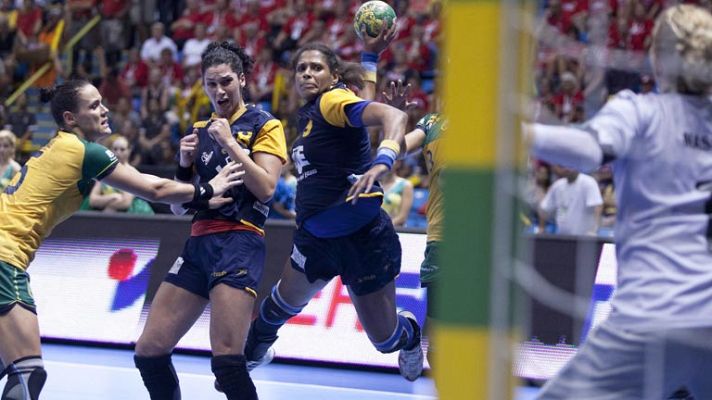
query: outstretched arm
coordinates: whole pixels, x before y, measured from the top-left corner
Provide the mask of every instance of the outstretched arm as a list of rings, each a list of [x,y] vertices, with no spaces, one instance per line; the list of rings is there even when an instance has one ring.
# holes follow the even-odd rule
[[[526,124],[523,128],[526,142],[530,145],[531,153],[535,158],[574,169],[584,172],[595,170],[604,162],[604,155],[600,145],[592,133],[575,127],[567,126],[558,126],[539,124]]]
[[[226,191],[233,187],[241,184],[244,173],[240,164],[232,163],[224,168],[209,183],[210,188],[178,182],[153,176],[149,178],[134,169],[122,164],[118,164],[113,171],[102,180],[110,185],[138,196],[152,202],[173,203],[181,204],[195,200],[208,200],[213,196],[220,196]]]

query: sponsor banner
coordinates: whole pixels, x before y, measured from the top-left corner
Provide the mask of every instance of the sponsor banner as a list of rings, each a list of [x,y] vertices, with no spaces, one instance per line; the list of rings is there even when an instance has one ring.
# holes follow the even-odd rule
[[[125,344],[134,343],[140,334],[149,309],[147,294],[153,292],[171,265],[156,265],[155,261],[164,238],[145,238],[105,237],[97,235],[87,236],[49,238],[43,243],[29,269],[31,284],[38,307],[41,335],[46,338]],[[383,355],[373,347],[359,322],[345,286],[338,278],[331,281],[308,305],[300,315],[292,319],[280,332],[280,338],[276,345],[278,357],[310,361],[339,363],[387,367],[397,367],[397,354]],[[419,273],[426,242],[426,235],[418,233],[400,233],[403,255],[402,270],[396,281],[396,304],[399,309],[407,309],[414,313],[421,325],[425,323],[426,309],[426,290],[420,287]],[[179,343],[178,348],[209,351],[209,306],[193,327]],[[165,259],[175,260],[181,249],[161,246]],[[277,274],[287,257],[266,267]],[[267,293],[270,288],[264,287],[261,291]]]
[[[543,343],[535,338],[519,344],[516,353],[516,358],[513,368],[515,375],[523,378],[536,379],[548,379],[554,376],[575,354],[578,346],[564,343],[552,345]],[[605,243],[602,248],[600,258],[595,277],[591,300],[588,313],[581,334],[580,344],[583,344],[589,332],[601,322],[607,318],[611,310],[610,301],[615,289],[617,272],[617,263],[615,255],[615,245],[611,243]]]
[[[43,337],[82,340],[115,343],[130,343],[135,341],[135,328],[138,323],[145,298],[153,262],[158,252],[159,239],[49,239],[43,243],[28,270],[31,278],[31,285],[38,309],[40,331]]]

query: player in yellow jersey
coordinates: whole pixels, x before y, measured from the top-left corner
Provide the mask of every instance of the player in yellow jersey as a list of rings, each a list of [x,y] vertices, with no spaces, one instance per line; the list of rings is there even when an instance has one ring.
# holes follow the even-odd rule
[[[230,164],[208,183],[192,185],[143,174],[118,162],[113,152],[94,142],[112,133],[108,123],[108,111],[97,88],[85,81],[73,79],[44,94],[45,100],[51,101],[51,112],[59,128],[57,135],[25,164],[0,196],[0,359],[5,366],[0,376],[7,374],[8,378],[1,400],[37,400],[46,378],[41,357],[39,328],[34,301],[30,290],[27,269],[43,239],[47,237],[55,226],[78,210],[84,197],[88,196],[90,180],[96,179],[150,201],[180,204],[207,200],[216,207],[232,200],[221,198],[224,192],[242,183],[242,165]]]
[[[430,320],[434,319],[435,303],[435,292],[440,271],[439,264],[439,250],[442,239],[444,205],[440,178],[440,174],[445,164],[442,153],[440,140],[447,126],[447,120],[438,112],[425,114],[417,123],[415,128],[405,136],[406,154],[411,154],[422,151],[428,173],[430,177],[429,192],[426,215],[427,223],[427,241],[424,260],[421,265],[420,272],[421,287],[427,287],[427,315]],[[410,85],[404,86],[399,82],[391,82],[390,93],[383,93],[387,103],[401,109],[406,109],[411,106],[407,99],[409,92]],[[428,358],[432,368],[433,353],[432,344],[429,345]]]

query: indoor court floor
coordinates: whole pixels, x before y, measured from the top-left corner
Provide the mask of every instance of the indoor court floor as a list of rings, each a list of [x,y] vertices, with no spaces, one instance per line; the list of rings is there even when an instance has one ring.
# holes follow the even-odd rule
[[[256,369],[252,374],[261,400],[436,400],[437,396],[433,382],[430,378],[422,377],[412,384],[394,373],[372,372],[320,367],[302,366],[275,363]],[[48,374],[48,380],[42,394],[42,399],[53,400],[132,400],[149,399],[139,375],[133,365],[132,352],[125,350],[53,344],[43,344],[44,358]],[[183,400],[217,400],[226,398],[213,389],[213,377],[208,356],[178,355],[173,356],[174,363],[179,375]],[[520,387],[516,392],[515,400],[532,400],[536,390]],[[4,387],[4,378],[0,383]]]

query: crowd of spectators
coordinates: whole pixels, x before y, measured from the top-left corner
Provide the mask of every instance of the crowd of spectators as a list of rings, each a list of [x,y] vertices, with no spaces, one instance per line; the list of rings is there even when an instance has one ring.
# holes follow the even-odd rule
[[[647,52],[649,48],[655,18],[665,7],[676,4],[679,0],[546,0],[541,6],[535,34],[537,40],[534,72],[535,96],[541,111],[539,117],[547,122],[580,123],[597,112],[609,97],[626,88],[638,93],[648,93],[656,90],[654,78]],[[533,231],[553,233],[558,231],[553,217],[546,221],[539,221],[541,204],[549,188],[560,176],[552,171],[557,168],[533,160],[526,198],[530,212],[523,218]],[[591,175],[598,181],[603,201],[603,206],[598,233],[602,235],[611,235],[616,211],[610,168],[607,166]],[[712,9],[712,0],[685,0],[685,2]]]
[[[212,108],[202,89],[199,56],[212,40],[228,40],[240,44],[257,62],[246,87],[246,99],[282,120],[290,142],[293,138],[298,101],[294,95],[289,63],[293,51],[307,42],[322,41],[335,48],[343,59],[357,62],[362,46],[353,29],[353,16],[362,0],[180,0],[176,1],[82,0],[0,0],[0,99],[4,99],[39,68],[49,65],[34,87],[49,87],[58,79],[81,77],[95,82],[110,109],[112,130],[128,139],[131,154],[128,161],[139,168],[165,168],[167,172],[173,167],[177,144],[192,122],[209,117]],[[610,96],[625,88],[642,93],[656,90],[647,54],[654,18],[671,0],[544,0],[537,16],[540,23],[532,33],[537,38],[534,65],[535,95],[547,118],[567,123],[579,123],[596,112]],[[423,115],[434,108],[434,85],[442,32],[440,17],[442,3],[438,0],[392,0],[398,19],[398,37],[380,59],[379,94],[389,81],[400,80],[410,84],[415,107],[409,110],[411,126]],[[21,95],[8,110],[0,107],[0,126],[13,132],[20,144],[31,138],[37,110],[27,109],[32,100]],[[549,166],[533,161],[528,200],[532,210],[526,216],[532,227],[539,227],[539,203],[557,177]],[[604,203],[601,219],[604,234],[608,234],[616,213],[609,170],[595,172]],[[428,187],[421,158],[405,159],[396,172],[417,190]],[[62,44],[85,27],[98,15],[102,20],[75,45],[70,56],[62,57]],[[283,185],[286,211],[274,214],[288,217],[292,183]],[[552,219],[536,230],[557,231]],[[701,6],[712,7],[711,0],[690,0]]]
[[[358,62],[361,46],[353,28],[353,17],[362,0],[178,0],[174,1],[86,0],[2,0],[0,7],[0,99],[5,99],[19,85],[45,64],[51,64],[44,76],[33,85],[38,88],[49,87],[58,79],[78,77],[92,81],[99,89],[110,112],[110,123],[114,132],[126,138],[132,151],[128,162],[139,168],[172,168],[179,140],[189,129],[193,121],[209,118],[211,111],[210,103],[202,88],[199,56],[212,40],[227,40],[240,44],[257,62],[248,79],[245,95],[247,101],[272,113],[283,122],[290,143],[294,139],[298,101],[292,90],[291,55],[299,46],[312,41],[321,41],[336,49],[342,59]],[[410,110],[411,126],[434,105],[433,96],[440,35],[440,0],[395,0],[390,2],[397,14],[398,36],[379,60],[379,94],[388,82],[398,80],[412,84],[415,107]],[[7,110],[0,108],[0,126],[11,125],[20,143],[32,136],[29,127],[36,123],[24,97]],[[61,44],[89,25],[97,15],[102,19],[73,48],[70,56],[62,57]],[[407,161],[400,170],[417,185],[427,184],[427,179],[421,178],[422,162],[416,158]]]

